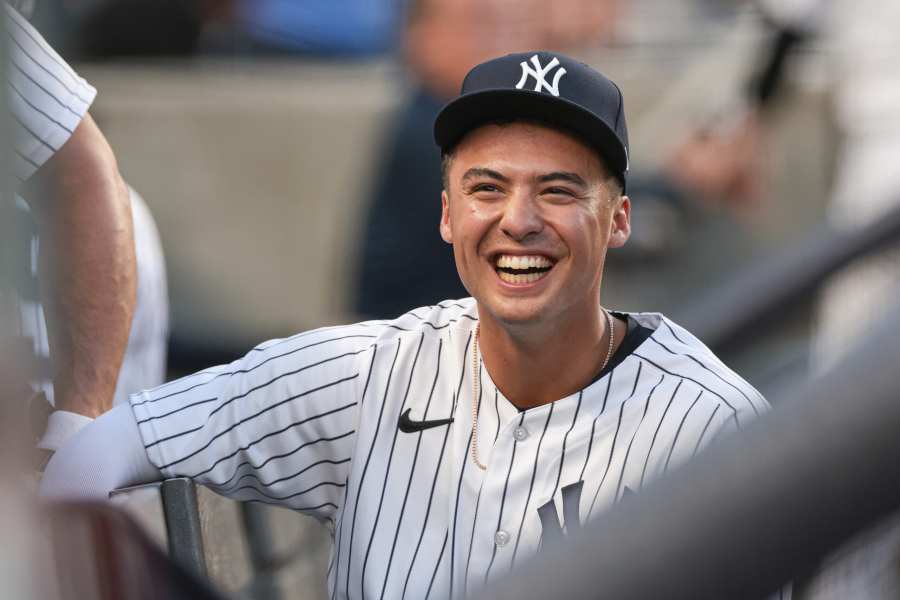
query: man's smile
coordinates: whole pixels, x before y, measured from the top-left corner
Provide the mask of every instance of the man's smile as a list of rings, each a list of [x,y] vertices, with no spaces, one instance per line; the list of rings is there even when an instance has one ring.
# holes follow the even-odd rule
[[[500,253],[495,255],[492,260],[495,269],[500,279],[507,283],[517,285],[534,283],[545,277],[555,265],[555,261],[546,256],[538,254],[524,255],[516,255]]]

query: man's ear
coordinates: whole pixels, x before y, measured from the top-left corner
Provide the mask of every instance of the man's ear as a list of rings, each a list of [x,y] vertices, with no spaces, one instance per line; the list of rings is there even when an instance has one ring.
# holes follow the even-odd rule
[[[442,239],[449,244],[453,244],[452,229],[450,221],[449,198],[446,190],[443,190],[441,195],[442,211],[441,219],[439,227]]]
[[[627,196],[623,195],[612,210],[610,225],[610,236],[607,244],[609,248],[617,248],[623,246],[630,236],[630,200]]]

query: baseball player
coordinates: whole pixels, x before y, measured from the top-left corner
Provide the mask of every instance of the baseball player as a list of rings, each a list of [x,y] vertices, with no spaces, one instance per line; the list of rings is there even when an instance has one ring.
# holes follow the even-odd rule
[[[125,346],[134,307],[135,265],[131,216],[127,193],[107,142],[87,112],[97,91],[73,71],[46,43],[34,28],[6,3],[5,28],[9,58],[6,84],[12,125],[13,170],[42,239],[41,264],[42,286],[22,289],[19,332],[24,338],[33,340],[36,356],[48,356],[47,338],[54,356],[53,372],[46,362],[43,374],[48,380],[55,370],[57,381],[55,400],[59,410],[51,416],[50,429],[42,444],[51,450],[72,431],[109,408]],[[45,327],[38,299],[50,310]]]
[[[243,358],[136,395],[83,430],[51,460],[42,486],[48,497],[104,497],[111,488],[183,475],[234,499],[283,505],[316,517],[328,525],[335,539],[327,576],[332,598],[458,598],[503,575],[545,544],[565,537],[656,477],[688,459],[721,433],[738,427],[768,408],[760,394],[723,364],[690,333],[660,314],[610,311],[599,303],[606,249],[622,246],[629,236],[630,200],[624,195],[628,165],[628,144],[622,96],[616,84],[586,65],[558,53],[532,52],[499,57],[472,68],[459,95],[437,117],[433,133],[444,155],[441,236],[452,245],[460,277],[472,297],[418,308],[395,319],[320,329],[259,345]]]
[[[17,228],[32,234],[18,237],[27,246],[18,250],[19,283],[15,333],[31,345],[41,368],[33,387],[43,392],[32,399],[29,406],[39,440],[37,466],[43,466],[47,454],[60,446],[70,435],[134,391],[162,383],[165,364],[165,342],[168,326],[168,305],[162,249],[152,216],[141,198],[121,180],[113,152],[88,112],[97,91],[70,68],[23,16],[7,3],[5,28],[9,60],[6,78],[14,153],[12,167],[18,183]],[[51,307],[45,321],[43,307]],[[52,404],[58,409],[46,416]],[[138,279],[135,303],[135,275]]]

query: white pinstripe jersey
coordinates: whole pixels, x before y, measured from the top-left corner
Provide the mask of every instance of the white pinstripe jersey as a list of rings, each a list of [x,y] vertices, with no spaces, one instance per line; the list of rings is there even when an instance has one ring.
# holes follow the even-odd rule
[[[472,382],[472,336],[478,317],[472,298],[414,310],[393,321],[375,321],[316,330],[263,344],[232,364],[213,368],[132,397],[132,405],[151,461],[167,476],[187,476],[233,498],[284,505],[316,516],[329,524],[335,540],[328,576],[333,598],[458,598],[537,551],[542,540],[572,530],[674,465],[681,463],[725,429],[734,428],[767,408],[765,400],[690,334],[658,313],[631,314],[634,320],[654,333],[610,372],[573,396],[521,412],[503,397],[482,365],[479,426],[480,456],[488,470],[476,468],[470,457]],[[398,429],[398,418],[408,409],[413,420],[454,419],[453,423],[407,434]]]
[[[19,181],[25,181],[67,141],[86,114],[96,95],[96,90],[82,78],[56,53],[36,30],[8,4],[4,3],[9,56],[7,79],[9,108],[13,120],[14,172]]]

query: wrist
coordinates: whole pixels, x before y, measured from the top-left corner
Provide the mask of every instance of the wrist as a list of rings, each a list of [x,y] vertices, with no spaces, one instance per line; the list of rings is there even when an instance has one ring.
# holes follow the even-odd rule
[[[100,406],[96,400],[89,399],[85,394],[75,393],[59,393],[60,388],[66,389],[63,386],[55,385],[54,404],[58,412],[76,414],[91,419],[97,418],[112,406]],[[92,397],[100,396],[105,397],[106,393],[99,393],[95,392]],[[112,394],[110,391],[109,395],[111,399]]]

